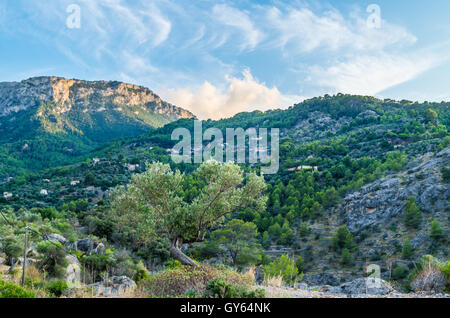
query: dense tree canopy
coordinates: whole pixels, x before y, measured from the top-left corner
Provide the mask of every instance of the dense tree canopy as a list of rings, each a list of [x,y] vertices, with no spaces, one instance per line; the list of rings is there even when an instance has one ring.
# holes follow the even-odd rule
[[[251,173],[244,179],[243,170],[232,162],[221,164],[214,161],[209,161],[202,164],[192,177],[197,180],[202,180],[196,184],[201,187],[194,198],[190,192],[188,199],[183,193],[183,181],[188,177],[178,171],[173,172],[169,165],[158,163],[148,165],[146,173],[134,175],[131,183],[126,187],[120,187],[112,191],[111,197],[112,207],[120,226],[131,226],[135,229],[133,234],[138,240],[150,241],[159,236],[163,236],[168,238],[172,241],[171,254],[185,264],[194,265],[196,264],[180,251],[182,243],[203,241],[208,230],[223,220],[226,215],[249,207],[262,212],[265,208],[265,198],[263,194],[266,186],[263,178]]]

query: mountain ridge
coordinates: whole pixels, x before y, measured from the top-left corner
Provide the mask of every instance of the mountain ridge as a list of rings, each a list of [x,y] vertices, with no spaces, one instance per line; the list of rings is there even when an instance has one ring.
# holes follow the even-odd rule
[[[16,175],[27,171],[37,171],[41,169],[68,164],[80,159],[84,154],[113,139],[137,136],[182,118],[195,118],[194,114],[164,101],[150,89],[145,87],[116,81],[88,81],[52,76],[40,76],[17,82],[0,82],[0,175]]]

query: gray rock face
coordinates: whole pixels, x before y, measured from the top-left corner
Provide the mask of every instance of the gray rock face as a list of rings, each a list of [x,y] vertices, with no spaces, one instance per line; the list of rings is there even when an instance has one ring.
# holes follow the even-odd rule
[[[304,281],[309,284],[312,285],[323,285],[338,286],[340,283],[340,278],[335,274],[333,272],[325,271],[325,272],[318,274],[314,274],[308,275],[307,273],[304,277]]]
[[[55,242],[58,242],[62,244],[62,245],[66,244],[67,241],[66,238],[59,234],[50,234],[45,236],[44,235],[44,240]]]
[[[38,106],[43,102],[54,102],[57,106],[55,111],[59,113],[69,112],[72,108],[83,107],[91,112],[101,112],[105,110],[102,105],[115,105],[117,111],[122,111],[121,107],[130,106],[141,106],[143,111],[148,111],[154,113],[168,115],[174,118],[192,118],[195,116],[188,111],[161,100],[162,99],[147,88],[135,85],[118,82],[100,81],[87,81],[68,79],[57,77],[37,77],[19,82],[4,82],[0,83],[0,117]]]
[[[342,284],[340,286],[328,289],[326,293],[335,294],[358,295],[386,295],[394,291],[394,290],[388,283],[381,279],[377,278],[360,278],[355,280]]]
[[[99,296],[108,297],[121,297],[125,296],[129,293],[133,292],[137,286],[135,282],[129,278],[125,276],[114,276],[102,282],[94,284],[87,286],[93,288],[95,294]]]
[[[450,147],[440,152],[435,156],[427,155],[415,161],[407,172],[403,172],[380,179],[363,187],[357,192],[349,194],[345,199],[345,203],[342,210],[342,213],[347,222],[348,227],[351,232],[355,232],[372,225],[379,224],[387,224],[393,217],[397,217],[404,214],[404,206],[408,198],[412,196],[417,197],[417,202],[421,207],[436,213],[443,210],[447,207],[450,196],[450,185],[442,180],[440,171],[442,167],[450,162]]]
[[[98,243],[93,240],[90,238],[85,238],[77,241],[71,245],[70,244],[70,249],[77,250],[87,253],[92,254],[104,254],[105,252],[105,247],[102,243]]]
[[[70,287],[78,287],[81,283],[81,265],[78,260],[76,256],[72,255],[68,255],[67,254],[66,259],[68,261],[68,265],[66,269],[65,277],[65,281],[69,284]]]

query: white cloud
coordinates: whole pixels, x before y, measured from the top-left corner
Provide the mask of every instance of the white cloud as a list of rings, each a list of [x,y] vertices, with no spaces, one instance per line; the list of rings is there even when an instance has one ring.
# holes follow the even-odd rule
[[[204,82],[201,86],[193,88],[171,89],[162,90],[161,96],[168,101],[178,106],[186,108],[202,119],[210,118],[215,119],[230,117],[239,112],[257,110],[265,110],[273,108],[288,107],[304,99],[299,96],[283,96],[276,87],[270,88],[253,77],[249,69],[242,72],[243,78],[239,78],[230,76],[226,76],[226,85],[223,87],[218,87],[208,82]]]
[[[307,8],[297,8],[287,7],[282,11],[276,7],[272,7],[267,12],[268,27],[274,30],[277,35],[272,37],[271,45],[277,47],[290,49],[291,53],[302,52],[311,52],[320,48],[332,51],[345,49],[350,50],[380,50],[390,45],[397,44],[413,43],[418,39],[403,28],[390,24],[386,21],[382,21],[382,27],[378,29],[374,28],[369,28],[365,20],[355,15],[350,18],[345,18],[338,10],[329,10],[324,12],[320,15],[316,14]]]
[[[317,65],[310,67],[310,76],[308,80],[321,86],[330,88],[335,92],[368,95],[374,95],[389,88],[413,79],[425,71],[439,64],[440,58],[429,54],[421,53],[422,54],[404,55],[393,55],[385,54],[361,56],[356,56],[348,58],[343,61],[327,67]]]
[[[263,33],[256,28],[251,20],[248,15],[244,12],[226,5],[222,4],[213,6],[213,14],[216,19],[221,23],[228,26],[235,28],[241,31],[241,34],[245,41],[244,42],[241,47],[241,49],[254,49],[263,38]]]

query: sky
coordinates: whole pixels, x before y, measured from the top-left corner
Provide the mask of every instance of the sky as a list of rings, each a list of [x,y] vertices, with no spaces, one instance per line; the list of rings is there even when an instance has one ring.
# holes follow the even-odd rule
[[[328,94],[345,93],[417,101],[450,101],[450,0],[372,0],[286,1],[264,0],[255,1],[171,0],[0,0],[0,81],[19,81],[36,76],[57,76],[87,80],[119,80],[148,87],[167,101],[191,111],[202,119],[220,119],[244,111],[286,108],[305,99]]]

